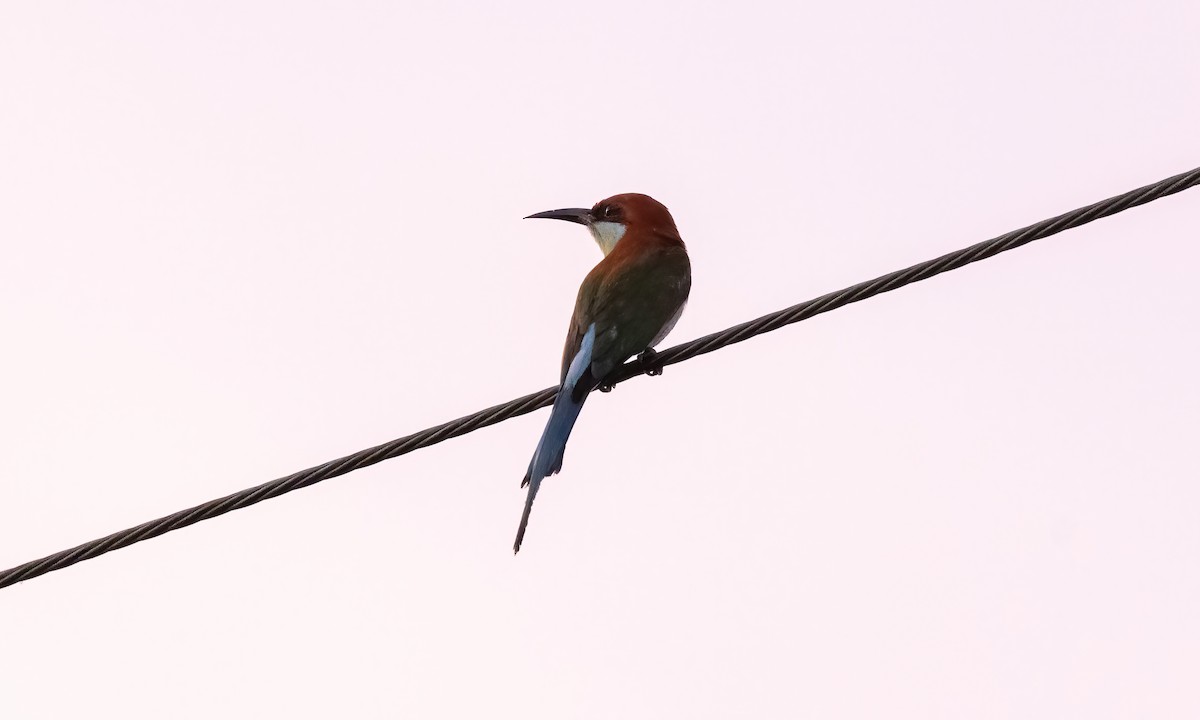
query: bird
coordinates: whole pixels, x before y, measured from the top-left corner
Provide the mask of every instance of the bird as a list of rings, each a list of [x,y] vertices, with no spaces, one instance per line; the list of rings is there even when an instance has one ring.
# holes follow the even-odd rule
[[[566,443],[588,395],[629,358],[638,355],[649,374],[661,374],[661,367],[653,367],[654,346],[663,340],[677,322],[686,306],[691,286],[691,268],[687,250],[669,210],[664,205],[645,194],[627,193],[605,198],[590,208],[566,208],[536,213],[525,218],[558,219],[586,226],[605,257],[582,280],[569,325],[562,358],[560,384],[551,413],[520,487],[529,486],[513,549],[515,555],[521,548],[533,503],[543,479],[560,471]]]

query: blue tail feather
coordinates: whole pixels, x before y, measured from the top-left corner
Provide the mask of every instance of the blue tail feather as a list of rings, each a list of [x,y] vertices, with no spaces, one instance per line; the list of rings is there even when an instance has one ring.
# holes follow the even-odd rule
[[[522,485],[529,484],[529,489],[514,545],[514,553],[520,550],[534,499],[543,479],[560,471],[567,441],[586,399],[586,393],[577,402],[571,398],[576,383],[591,363],[591,355],[596,331],[592,325],[584,337],[579,351],[573,360],[556,397],[551,414],[531,461]]]
[[[583,400],[577,403],[571,400],[569,390],[561,391],[556,399],[551,415],[530,464],[525,480],[529,487],[526,500],[514,546],[514,552],[518,551],[522,542],[534,499],[543,479],[558,472],[561,468],[567,440],[583,406]]]

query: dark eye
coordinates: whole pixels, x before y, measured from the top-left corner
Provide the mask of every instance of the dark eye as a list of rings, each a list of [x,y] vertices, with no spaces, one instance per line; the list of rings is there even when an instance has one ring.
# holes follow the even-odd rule
[[[614,218],[619,215],[619,211],[616,207],[612,206],[604,206],[602,213],[602,217],[607,218]]]

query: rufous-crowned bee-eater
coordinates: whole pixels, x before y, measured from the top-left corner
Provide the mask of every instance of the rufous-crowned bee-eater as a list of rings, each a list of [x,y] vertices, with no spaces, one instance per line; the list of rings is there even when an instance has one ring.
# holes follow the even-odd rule
[[[567,334],[562,361],[561,382],[552,411],[521,485],[529,487],[514,545],[514,554],[521,548],[532,506],[542,480],[560,471],[566,443],[587,396],[630,357],[641,354],[643,361],[651,365],[652,347],[665,338],[683,312],[691,286],[690,260],[668,208],[645,194],[628,193],[604,199],[591,208],[573,208],[545,211],[527,217],[565,220],[587,226],[605,257],[590,271],[581,284]]]

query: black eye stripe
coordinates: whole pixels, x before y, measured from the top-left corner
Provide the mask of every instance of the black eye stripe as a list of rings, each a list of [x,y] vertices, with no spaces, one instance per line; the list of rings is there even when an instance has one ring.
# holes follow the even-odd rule
[[[621,207],[617,205],[601,205],[597,204],[591,211],[591,215],[594,220],[599,221],[623,222],[623,211]]]

